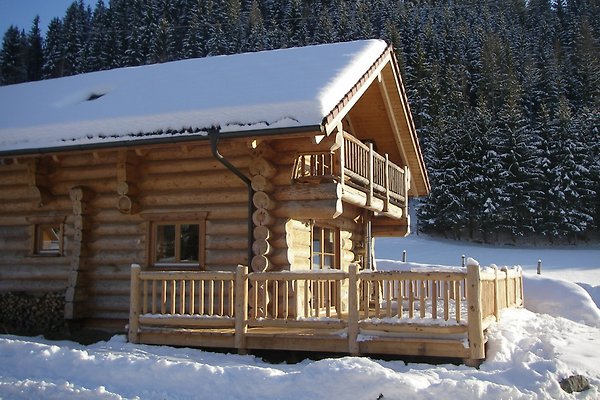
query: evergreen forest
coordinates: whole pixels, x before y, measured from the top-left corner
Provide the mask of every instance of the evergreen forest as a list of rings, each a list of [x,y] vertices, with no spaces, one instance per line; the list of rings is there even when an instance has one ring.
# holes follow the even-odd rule
[[[190,58],[379,37],[394,45],[428,168],[433,193],[419,203],[419,230],[448,237],[488,242],[530,242],[569,243],[600,240],[600,0],[585,0],[189,0],[99,0],[93,9],[79,0],[73,2],[62,17],[53,19],[43,34],[36,16],[28,30],[12,26],[4,33],[0,55],[0,84],[5,85],[127,66],[134,66]]]

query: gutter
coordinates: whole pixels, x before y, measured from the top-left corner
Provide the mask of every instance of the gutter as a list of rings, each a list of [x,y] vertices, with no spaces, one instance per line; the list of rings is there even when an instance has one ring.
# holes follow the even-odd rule
[[[252,259],[253,231],[254,227],[252,217],[254,212],[253,199],[254,191],[251,185],[251,180],[246,176],[236,167],[223,156],[219,153],[218,144],[220,137],[220,127],[213,127],[208,129],[208,134],[210,141],[212,155],[228,169],[241,179],[247,186],[248,190],[248,209],[247,236],[248,242],[247,247],[247,266],[250,267]]]
[[[207,130],[203,130],[199,133],[189,134],[156,134],[160,137],[140,138],[134,138],[127,140],[110,140],[106,142],[99,142],[87,144],[77,144],[57,146],[33,148],[9,150],[0,150],[0,157],[33,156],[60,152],[77,151],[90,151],[104,149],[131,147],[159,144],[171,144],[206,140],[208,135],[204,134],[214,128],[210,128]],[[272,136],[286,134],[297,134],[311,132],[322,132],[322,125],[307,125],[282,128],[271,128],[256,130],[246,130],[226,132],[221,133],[229,138],[239,138],[259,136]]]

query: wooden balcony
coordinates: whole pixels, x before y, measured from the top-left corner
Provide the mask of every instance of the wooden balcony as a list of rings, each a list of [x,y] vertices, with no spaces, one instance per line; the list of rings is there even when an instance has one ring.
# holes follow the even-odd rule
[[[238,349],[241,353],[253,349],[292,350],[362,354],[412,355],[461,358],[473,362],[485,358],[485,332],[489,325],[499,319],[501,309],[523,305],[522,271],[518,270],[499,270],[481,271],[477,265],[461,269],[421,271],[358,271],[354,263],[347,270],[249,273],[246,267],[239,266],[235,272],[144,271],[137,265],[132,265],[129,340],[138,343]]]
[[[408,191],[410,187],[410,173],[408,167],[401,167],[390,161],[387,154],[381,155],[374,151],[372,143],[367,144],[363,143],[348,133],[344,132],[343,137],[343,143],[337,150],[309,152],[298,154],[293,168],[292,181],[316,184],[333,181],[342,184],[343,201],[389,215],[390,217],[398,219],[406,217],[408,209]]]

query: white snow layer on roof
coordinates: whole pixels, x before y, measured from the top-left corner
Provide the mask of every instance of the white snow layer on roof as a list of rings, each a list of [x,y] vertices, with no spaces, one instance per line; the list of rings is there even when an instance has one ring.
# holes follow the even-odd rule
[[[385,42],[378,40],[359,41],[178,61],[168,63],[103,71],[56,79],[0,87],[0,151],[39,149],[148,138],[148,132],[159,136],[162,132],[171,131],[190,135],[213,126],[221,126],[221,132],[318,125],[386,49]]]

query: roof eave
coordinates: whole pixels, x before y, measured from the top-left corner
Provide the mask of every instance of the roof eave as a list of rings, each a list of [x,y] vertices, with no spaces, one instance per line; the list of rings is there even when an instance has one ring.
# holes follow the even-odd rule
[[[83,144],[77,144],[23,149],[7,150],[0,150],[0,157],[32,156],[36,155],[78,151],[93,151],[105,149],[129,147],[138,147],[151,145],[172,144],[209,140],[209,136],[202,131],[202,134],[182,135],[174,134],[167,136],[153,137],[146,139],[135,138],[135,139],[111,141],[107,142]],[[256,130],[227,131],[222,133],[222,138],[246,138],[285,135],[306,134],[312,133],[316,134],[320,133],[324,128],[320,125],[305,125],[300,126],[277,128],[269,128]]]

